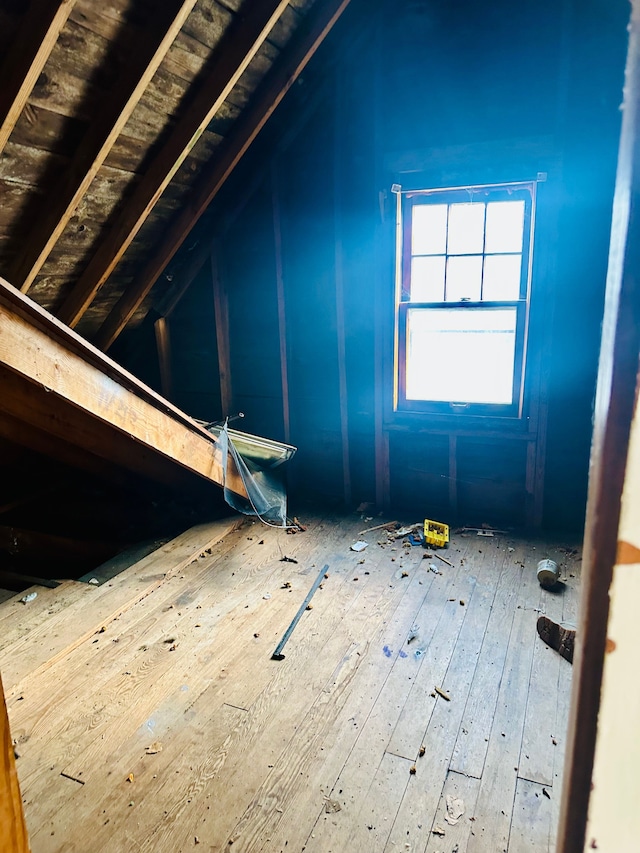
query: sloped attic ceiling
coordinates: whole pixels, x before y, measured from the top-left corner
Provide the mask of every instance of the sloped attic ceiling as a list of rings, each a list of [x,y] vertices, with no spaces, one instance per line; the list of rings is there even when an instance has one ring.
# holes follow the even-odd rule
[[[147,311],[150,293],[163,270],[350,0],[105,0],[0,0],[0,275],[101,348],[107,349],[126,325],[139,323]]]

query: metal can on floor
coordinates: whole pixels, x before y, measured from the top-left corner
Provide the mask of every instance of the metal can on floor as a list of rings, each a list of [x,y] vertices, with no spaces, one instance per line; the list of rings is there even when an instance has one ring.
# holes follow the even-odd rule
[[[537,566],[537,577],[540,584],[543,588],[551,588],[557,583],[559,576],[559,569],[557,563],[550,559],[544,559],[539,562]]]

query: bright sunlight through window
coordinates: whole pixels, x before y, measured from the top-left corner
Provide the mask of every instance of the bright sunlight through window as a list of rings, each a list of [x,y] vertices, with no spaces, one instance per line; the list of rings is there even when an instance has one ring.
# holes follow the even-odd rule
[[[491,187],[405,192],[398,207],[401,224],[402,245],[397,310],[397,332],[398,410],[479,414],[520,415],[525,359],[524,345],[528,309],[530,257],[534,184],[517,184]]]

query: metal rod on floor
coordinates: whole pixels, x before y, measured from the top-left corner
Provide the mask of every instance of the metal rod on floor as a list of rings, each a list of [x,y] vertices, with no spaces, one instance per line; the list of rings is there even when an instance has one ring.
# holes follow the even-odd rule
[[[282,654],[282,650],[292,633],[318,587],[322,581],[329,568],[328,563],[320,571],[317,577],[307,595],[296,614],[273,653],[271,659],[280,661],[284,659],[286,655]]]

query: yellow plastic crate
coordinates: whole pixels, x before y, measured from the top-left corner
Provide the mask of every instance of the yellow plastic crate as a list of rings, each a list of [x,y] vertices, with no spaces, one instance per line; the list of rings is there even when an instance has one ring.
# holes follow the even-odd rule
[[[424,539],[426,544],[433,547],[442,548],[447,547],[449,542],[449,525],[429,519],[424,519]]]

